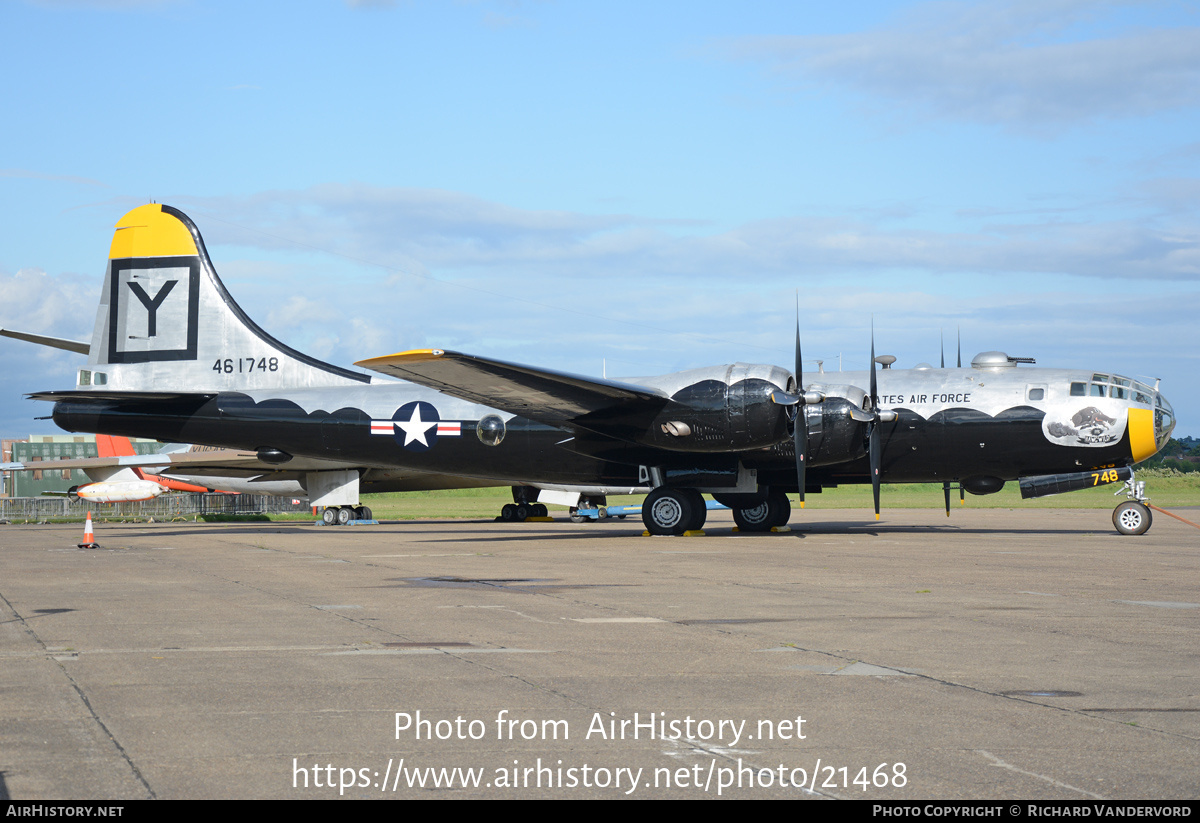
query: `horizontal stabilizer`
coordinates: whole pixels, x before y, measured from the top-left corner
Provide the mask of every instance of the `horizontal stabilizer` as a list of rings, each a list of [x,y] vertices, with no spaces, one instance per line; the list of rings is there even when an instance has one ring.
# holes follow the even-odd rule
[[[90,349],[90,343],[71,340],[6,329],[0,329],[0,335],[52,348],[60,349],[88,356]]]
[[[433,349],[412,351],[360,361],[355,365],[432,388],[449,395],[553,425],[575,422],[584,416],[615,408],[660,407],[670,399],[663,391],[648,387],[542,369],[449,351]]]
[[[260,460],[255,452],[236,449],[211,449],[211,450],[86,458],[69,458],[21,463],[17,462],[0,464],[0,471],[23,471],[38,470],[49,471],[73,469],[88,471],[118,468],[139,468],[155,472],[204,473],[211,468],[215,474],[238,471],[259,473],[280,471],[280,466]],[[294,472],[343,470],[349,467],[345,462],[318,458],[294,457],[283,469]]]
[[[49,401],[76,400],[88,401],[97,400],[142,402],[192,400],[204,402],[215,397],[217,393],[178,392],[127,391],[58,390],[34,393],[27,395],[28,399]]]

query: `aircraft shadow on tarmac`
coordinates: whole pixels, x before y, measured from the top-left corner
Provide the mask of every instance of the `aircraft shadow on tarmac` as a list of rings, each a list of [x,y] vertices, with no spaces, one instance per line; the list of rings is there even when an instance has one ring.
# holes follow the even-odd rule
[[[358,531],[342,529],[318,534],[345,539],[359,533],[364,537],[392,534],[420,543],[506,543],[595,539],[641,538],[645,536],[639,525],[595,524],[579,528],[562,523],[563,531],[540,529],[530,532],[531,524],[499,525],[490,520],[423,520],[419,521],[382,521],[379,526],[363,527]],[[935,534],[960,536],[1023,534],[1087,535],[1108,534],[1108,529],[1069,527],[1047,528],[1046,524],[975,528],[951,524],[894,524],[854,521],[821,521],[792,526],[790,532],[733,534],[731,526],[719,525],[707,529],[704,538],[745,538],[785,540],[837,535],[880,536]],[[196,536],[198,525],[164,530],[152,526],[139,529],[123,528],[108,535],[108,546],[102,533],[97,536],[102,549],[133,548],[122,544],[133,538],[155,538]],[[265,523],[260,526],[211,524],[216,534],[231,535],[295,534],[303,527],[305,536],[314,537],[309,523]],[[440,528],[450,525],[480,527],[497,526],[493,529],[447,534]],[[653,545],[660,546],[662,541],[694,540],[699,537],[666,537],[657,537]]]

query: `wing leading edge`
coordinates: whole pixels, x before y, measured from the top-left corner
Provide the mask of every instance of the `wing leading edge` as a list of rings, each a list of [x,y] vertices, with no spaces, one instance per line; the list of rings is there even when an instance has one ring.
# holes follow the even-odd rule
[[[431,388],[449,395],[555,426],[574,424],[590,428],[587,417],[603,417],[612,410],[654,412],[671,400],[666,393],[654,388],[548,370],[450,351],[432,349],[411,351],[360,361],[354,365]]]

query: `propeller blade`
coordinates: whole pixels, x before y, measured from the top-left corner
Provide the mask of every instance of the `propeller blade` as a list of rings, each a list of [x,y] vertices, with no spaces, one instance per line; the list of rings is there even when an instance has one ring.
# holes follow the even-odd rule
[[[940,368],[945,369],[944,343],[944,330],[940,330],[940,354],[941,352]]]
[[[880,520],[880,435],[878,423],[871,423],[869,438],[869,445],[870,465],[874,506],[876,520]]]
[[[871,410],[873,414],[878,411],[878,400],[875,353],[873,322],[872,318],[871,335],[870,372],[869,384],[871,403]]]
[[[870,389],[873,421],[870,425],[869,434],[869,455],[874,505],[876,520],[880,519],[880,438],[878,418],[879,410],[875,354],[873,319],[872,318],[871,333]]]
[[[802,509],[805,505],[806,467],[806,450],[808,431],[805,406],[800,406],[798,410],[798,414],[794,431],[796,458],[797,479],[799,492],[799,504]]]
[[[943,481],[943,488],[945,503],[946,516],[950,517],[950,492],[951,486],[949,481]]]
[[[771,402],[777,405],[786,406],[794,406],[801,403],[801,398],[799,395],[782,391],[773,391],[770,396]]]
[[[957,331],[958,343],[957,364],[958,368],[962,368],[961,343],[961,327],[958,327]]]
[[[799,316],[798,292],[797,290],[796,299],[796,323],[795,346],[795,365],[794,374],[797,382],[796,389],[797,393],[803,394],[804,390],[802,380],[802,361]]]
[[[806,472],[806,454],[808,435],[807,417],[805,405],[801,403],[796,407],[796,418],[794,422],[794,443],[800,508],[804,508],[805,500]],[[795,349],[795,367],[796,390],[799,396],[804,394],[801,344],[799,322],[798,294],[797,296],[797,310]]]

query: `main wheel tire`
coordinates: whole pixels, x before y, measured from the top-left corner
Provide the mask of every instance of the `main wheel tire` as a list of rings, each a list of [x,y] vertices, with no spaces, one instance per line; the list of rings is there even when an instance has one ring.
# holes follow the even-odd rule
[[[336,514],[337,525],[342,526],[348,524],[354,517],[354,509],[348,506],[344,506],[337,509]]]
[[[682,491],[686,491],[692,499],[693,511],[693,515],[688,525],[687,531],[700,531],[703,527],[706,521],[707,513],[707,506],[702,494],[694,489],[687,489]]]
[[[753,507],[736,508],[732,510],[734,520],[740,531],[751,532],[768,532],[772,525],[771,511],[767,501],[764,501]]]
[[[768,505],[771,510],[770,523],[770,527],[782,527],[787,525],[790,519],[791,511],[791,505],[789,500],[785,494],[781,492],[771,492],[768,497]]]
[[[661,487],[648,494],[642,506],[643,521],[648,531],[653,535],[679,535],[691,528],[697,516],[695,510],[696,505],[695,498],[699,496],[694,490],[684,489],[669,489]]]
[[[786,526],[790,519],[791,505],[786,495],[781,492],[770,492],[762,502],[754,506],[733,509],[733,516],[740,530],[751,532],[765,532],[774,527]]]
[[[512,503],[503,505],[500,517],[504,522],[513,522],[517,520],[517,506]]]
[[[536,517],[548,517],[548,509],[544,504],[536,503],[531,506],[531,516]]]
[[[515,519],[519,522],[523,522],[530,516],[530,508],[527,504],[522,503],[516,504]]]
[[[322,513],[322,521],[324,525],[329,526],[337,525],[338,512],[339,510],[335,507],[326,507]]]
[[[1150,527],[1152,523],[1152,515],[1149,508],[1143,504],[1136,501],[1127,501],[1117,506],[1113,513],[1113,522],[1118,532],[1124,535],[1140,535],[1145,533]]]

